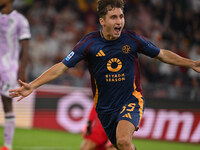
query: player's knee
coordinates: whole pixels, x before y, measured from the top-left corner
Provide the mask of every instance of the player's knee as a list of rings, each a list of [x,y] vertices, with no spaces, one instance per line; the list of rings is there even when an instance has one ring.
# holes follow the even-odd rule
[[[95,150],[95,148],[89,147],[81,147],[80,150]]]
[[[80,148],[80,150],[86,150],[90,149],[89,145],[85,144],[82,144]]]
[[[117,145],[119,149],[123,149],[130,146],[132,144],[130,140],[128,138],[124,137],[119,137],[117,140]]]
[[[85,145],[81,145],[80,150],[88,150],[90,148]]]
[[[96,144],[93,142],[89,140],[84,140],[82,144],[81,145],[80,150],[95,150]]]

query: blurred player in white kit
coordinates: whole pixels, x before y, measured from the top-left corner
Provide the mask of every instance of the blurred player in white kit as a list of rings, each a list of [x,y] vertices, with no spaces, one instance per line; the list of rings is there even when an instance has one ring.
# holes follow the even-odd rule
[[[0,149],[1,150],[11,150],[15,127],[15,116],[13,110],[12,104],[12,100],[9,96],[9,90],[14,88],[17,84],[17,79],[19,78],[25,81],[27,80],[26,75],[26,68],[28,60],[28,50],[27,52],[29,40],[31,36],[30,31],[29,24],[26,18],[16,10],[13,10],[13,0],[0,0],[0,93],[3,106],[4,115],[5,119],[4,128],[4,145]]]

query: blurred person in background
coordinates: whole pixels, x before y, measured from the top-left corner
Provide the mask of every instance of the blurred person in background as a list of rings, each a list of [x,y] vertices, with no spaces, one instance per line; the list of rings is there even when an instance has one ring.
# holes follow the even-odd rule
[[[168,50],[158,48],[148,40],[140,36],[134,32],[131,32],[124,29],[125,20],[123,11],[124,5],[124,0],[98,0],[97,10],[99,17],[99,21],[102,28],[98,31],[93,32],[87,35],[79,42],[77,44],[71,52],[63,61],[56,64],[46,71],[40,76],[29,84],[19,80],[22,85],[22,87],[11,90],[10,96],[15,97],[19,97],[18,101],[29,95],[37,88],[61,76],[67,69],[75,66],[79,61],[83,60],[87,61],[91,76],[95,107],[100,121],[109,139],[115,147],[121,150],[136,150],[136,147],[132,143],[133,133],[138,130],[138,126],[143,114],[145,106],[145,100],[142,93],[140,78],[140,70],[138,58],[138,54],[142,54],[159,60],[165,63],[178,66],[182,66],[190,68],[197,72],[200,72],[200,60],[194,61],[180,56]]]
[[[17,83],[17,79],[19,78],[27,82],[26,72],[26,68],[28,60],[27,50],[28,48],[28,42],[31,36],[30,33],[29,24],[26,18],[21,14],[17,11],[13,9],[13,4],[12,6],[14,0],[0,0],[0,92],[3,105],[3,110],[5,115],[4,132],[4,146],[0,148],[0,150],[11,150],[15,127],[15,117],[12,104],[12,99],[9,95],[9,90],[15,87]]]
[[[116,150],[114,146],[112,145],[107,136],[103,128],[99,119],[98,118],[95,108],[94,104],[90,112],[87,123],[83,130],[82,134],[83,138],[83,141],[81,145],[81,150]]]

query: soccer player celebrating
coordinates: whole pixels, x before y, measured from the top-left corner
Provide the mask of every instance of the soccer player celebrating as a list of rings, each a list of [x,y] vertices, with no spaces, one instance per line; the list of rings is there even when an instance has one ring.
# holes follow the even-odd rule
[[[136,149],[132,142],[132,137],[142,117],[145,106],[145,100],[142,94],[140,79],[138,56],[140,53],[159,60],[165,63],[192,68],[192,69],[200,73],[200,61],[195,61],[184,58],[168,50],[161,49],[152,44],[151,42],[132,32],[123,29],[125,22],[123,10],[124,6],[123,0],[98,0],[97,10],[99,17],[99,21],[102,28],[98,31],[93,32],[87,35],[78,43],[67,57],[61,62],[56,64],[46,71],[40,76],[29,84],[18,80],[23,85],[21,88],[13,89],[10,94],[13,97],[19,97],[18,101],[19,101],[33,92],[33,90],[46,83],[61,76],[67,69],[76,65],[79,61],[83,59],[87,61],[89,70],[91,75],[92,85],[94,96],[94,102],[97,114],[106,133],[113,145],[121,150],[134,150]]]
[[[9,94],[9,90],[14,88],[17,83],[17,78],[19,78],[26,81],[25,71],[27,63],[27,57],[28,39],[30,38],[30,34],[29,25],[27,19],[15,10],[13,10],[12,5],[13,0],[0,0],[0,93],[3,105],[3,109],[5,114],[4,135],[4,146],[0,150],[12,150],[12,143],[15,127],[15,117],[13,111],[12,104],[12,100]],[[20,64],[19,62],[20,57]]]

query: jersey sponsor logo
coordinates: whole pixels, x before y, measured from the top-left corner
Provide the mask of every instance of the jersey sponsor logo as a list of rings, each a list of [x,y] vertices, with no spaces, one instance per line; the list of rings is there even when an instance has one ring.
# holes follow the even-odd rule
[[[125,54],[129,54],[131,50],[131,47],[128,45],[124,45],[122,48],[122,52]]]
[[[107,69],[112,72],[119,72],[117,71],[121,70],[122,66],[122,62],[117,58],[113,58],[109,60],[107,64]]]
[[[113,72],[113,74],[107,74],[105,75],[106,81],[107,82],[118,82],[125,81],[125,75],[124,73],[118,74],[114,74],[119,71],[120,71],[122,67],[122,63],[121,60],[120,60],[117,58],[113,58],[109,60],[107,64],[107,69],[111,72]]]
[[[104,52],[101,50],[96,54],[96,57],[99,57],[106,56]]]
[[[65,58],[68,62],[70,60],[75,53],[73,51]]]
[[[115,74],[109,75],[105,75],[107,83],[108,82],[118,82],[125,81],[125,74],[124,73],[122,74]]]

